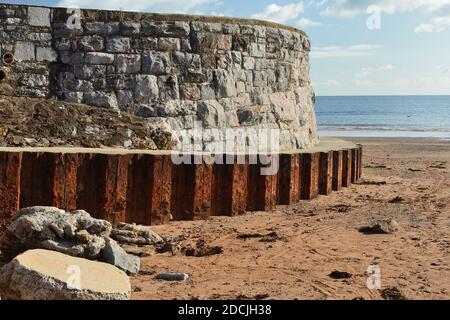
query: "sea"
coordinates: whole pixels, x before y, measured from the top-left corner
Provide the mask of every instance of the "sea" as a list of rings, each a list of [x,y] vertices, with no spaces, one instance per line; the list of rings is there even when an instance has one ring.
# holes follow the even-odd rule
[[[319,131],[322,136],[349,137],[387,137],[410,138],[433,138],[450,140],[450,96],[316,96],[316,109]]]

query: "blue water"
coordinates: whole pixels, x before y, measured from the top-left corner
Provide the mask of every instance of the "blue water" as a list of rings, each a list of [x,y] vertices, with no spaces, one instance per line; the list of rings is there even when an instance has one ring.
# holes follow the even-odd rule
[[[450,139],[450,96],[333,96],[317,96],[316,101],[316,110],[320,134],[324,136],[359,137],[420,137]]]

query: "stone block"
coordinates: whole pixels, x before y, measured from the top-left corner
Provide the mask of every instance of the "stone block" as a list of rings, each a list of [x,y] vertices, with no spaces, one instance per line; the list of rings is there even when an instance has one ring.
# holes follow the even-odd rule
[[[189,35],[190,29],[189,23],[179,21],[175,22],[155,21],[146,20],[141,23],[141,34],[146,35],[154,36],[173,37],[186,37]]]
[[[36,50],[36,60],[39,61],[56,62],[58,58],[58,55],[54,49],[50,47],[37,47]]]
[[[215,89],[212,85],[208,84],[203,84],[205,85],[201,85],[201,98],[202,100],[206,100],[215,99],[216,97]]]
[[[218,36],[217,34],[217,48],[220,50],[231,50],[232,46],[232,37],[229,35],[223,35],[219,34]]]
[[[215,84],[217,89],[217,93],[218,97],[233,97],[237,95],[236,86],[236,82],[233,77],[233,75],[229,72],[225,70],[217,70],[214,72],[214,76]]]
[[[185,84],[180,86],[181,95],[181,99],[196,101],[201,99],[201,92],[199,86],[196,84],[191,83],[187,83]]]
[[[225,127],[226,123],[226,117],[224,109],[222,105],[218,102],[214,100],[208,101],[202,101],[198,104],[198,108],[197,115],[199,120],[202,121],[204,128],[212,128]]]
[[[251,43],[248,48],[249,54],[250,56],[258,58],[265,58],[266,48],[265,44]]]
[[[35,60],[35,47],[34,43],[30,42],[17,41],[15,45],[15,57],[17,61],[30,61]]]
[[[37,7],[28,7],[28,21],[29,25],[33,26],[44,27],[49,27],[51,26],[50,19],[50,10],[49,8]]]
[[[120,30],[120,26],[119,22],[86,22],[85,25],[85,29],[86,33],[91,34],[104,35],[108,35],[118,33]]]
[[[74,74],[77,79],[87,80],[91,80],[94,77],[100,74],[105,74],[106,70],[106,66],[104,65],[86,65],[78,64],[74,66]]]
[[[176,76],[159,76],[158,79],[158,84],[160,95],[160,101],[164,102],[167,101],[174,100],[178,100],[179,98],[179,90],[178,77]]]
[[[132,21],[124,21],[120,23],[120,33],[125,36],[138,35],[140,31],[140,27],[141,27],[140,23]]]
[[[135,54],[118,54],[116,57],[116,72],[120,74],[132,74],[139,73],[141,70],[141,55]]]
[[[97,91],[93,92],[88,92],[84,93],[84,103],[100,107],[116,109],[118,108],[118,105],[116,97],[114,93],[112,92],[102,92]]]
[[[180,51],[181,48],[180,43],[180,39],[176,38],[159,38],[158,43],[158,49],[164,51]]]
[[[85,51],[89,51],[93,52],[98,51],[103,51],[104,49],[104,38],[98,35],[93,35],[91,36],[83,36],[79,41],[78,46],[81,50]]]
[[[63,100],[71,103],[82,103],[83,99],[83,92],[65,92],[63,98]]]
[[[115,36],[113,37],[107,37],[106,44],[106,51],[112,53],[125,53],[129,51],[131,46],[130,43],[130,38],[126,37]]]
[[[118,105],[121,111],[129,111],[128,109],[133,105],[134,101],[134,96],[132,91],[128,90],[120,90],[116,93]]]
[[[135,90],[134,88],[135,101],[139,103],[146,103],[155,102],[159,99],[159,95],[158,80],[156,76],[150,75],[137,75],[135,79]]]
[[[114,58],[115,58],[114,54],[99,52],[90,52],[85,54],[84,59],[85,59],[85,63],[90,64],[111,64],[114,62]]]
[[[59,53],[60,58],[62,63],[67,64],[73,65],[75,64],[79,64],[84,62],[84,53],[80,52],[73,52],[67,51],[63,51]]]
[[[163,52],[147,52],[142,55],[142,72],[146,74],[160,75],[169,74],[171,71],[171,63],[170,54]]]

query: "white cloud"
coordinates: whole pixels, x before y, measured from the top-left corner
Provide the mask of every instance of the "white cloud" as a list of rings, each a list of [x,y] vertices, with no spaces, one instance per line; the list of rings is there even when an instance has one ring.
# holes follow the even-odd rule
[[[436,88],[450,86],[450,76],[446,75],[442,75],[437,77],[434,75],[424,75],[417,78],[404,78],[404,77],[393,80],[393,84],[397,89],[420,88],[426,92],[433,92]]]
[[[312,81],[312,85],[315,87],[321,86],[324,87],[339,87],[343,85],[343,83],[342,82],[337,80],[331,79],[332,80],[322,81],[323,82],[317,81]]]
[[[431,24],[420,24],[420,25],[416,27],[414,31],[417,33],[423,33],[425,32],[429,33],[434,31],[434,26]]]
[[[376,50],[385,47],[382,45],[377,45],[362,44],[358,45],[354,45],[345,47],[334,46],[336,47],[313,47],[311,53],[311,58],[315,59],[336,58],[342,58],[362,56],[367,56],[373,54]]]
[[[313,21],[306,18],[301,18],[301,19],[297,21],[297,25],[302,28],[315,27],[319,26],[322,24],[319,22]]]
[[[209,4],[220,3],[220,0],[131,0],[133,1],[125,0],[110,0],[106,1],[98,0],[62,0],[56,5],[63,7],[74,7],[98,9],[117,10],[119,9],[127,11],[142,11],[167,12],[186,13],[202,5]]]
[[[421,33],[425,32],[429,33],[434,32],[443,32],[448,27],[450,27],[450,16],[448,17],[438,17],[431,19],[431,23],[427,24],[422,24],[415,28],[415,32],[417,33]]]
[[[350,18],[359,15],[367,14],[367,8],[373,5],[378,6],[383,13],[389,14],[418,11],[418,12],[432,16],[431,22],[423,23],[417,26],[414,31],[417,33],[441,32],[450,26],[450,0],[334,0],[334,2],[326,6],[324,10],[322,10],[321,15],[328,16],[343,17]]]
[[[267,20],[280,23],[287,23],[287,22],[297,18],[300,14],[304,12],[305,7],[303,1],[296,3],[291,3],[281,6],[274,3],[267,6],[262,12],[252,15],[252,18],[256,19]]]
[[[326,4],[328,0],[311,0],[307,3],[307,7],[311,7],[313,6],[317,7],[321,7],[325,5]]]
[[[394,69],[394,66],[390,64],[388,64],[383,66],[377,67],[366,67],[354,73],[355,77],[361,80],[362,79],[368,78],[370,76],[374,73],[379,72],[385,72]]]
[[[328,5],[322,12],[322,14],[327,16],[350,17],[362,14],[366,14],[366,11],[369,6],[374,5],[379,6],[382,11],[388,14],[392,14],[398,12],[409,12],[419,10],[426,13],[437,14],[441,11],[444,11],[450,7],[450,0],[335,0],[333,4]]]
[[[439,71],[439,72],[443,74],[447,74],[450,73],[450,67],[440,65],[436,65],[438,66],[435,66],[435,69]]]
[[[370,80],[364,79],[356,79],[353,81],[354,85],[362,87],[372,87],[376,85],[378,84]]]

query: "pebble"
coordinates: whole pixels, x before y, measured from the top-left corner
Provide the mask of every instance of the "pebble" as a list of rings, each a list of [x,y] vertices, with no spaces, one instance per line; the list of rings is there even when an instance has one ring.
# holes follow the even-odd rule
[[[156,276],[157,281],[158,280],[169,281],[186,281],[189,279],[189,275],[185,273],[161,273]]]

